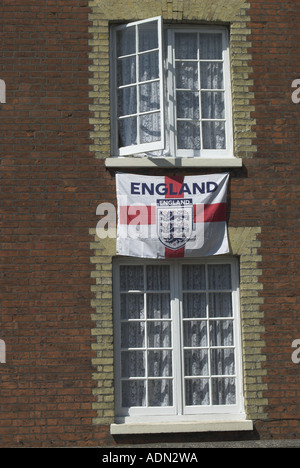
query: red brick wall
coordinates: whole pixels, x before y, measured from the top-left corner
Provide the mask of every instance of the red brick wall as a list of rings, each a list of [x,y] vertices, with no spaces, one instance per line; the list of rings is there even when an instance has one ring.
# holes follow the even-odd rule
[[[264,323],[266,330],[265,336],[267,360],[266,364],[268,389],[265,394],[269,401],[268,411],[270,419],[265,423],[257,422],[256,427],[261,436],[267,438],[300,438],[300,365],[291,361],[292,342],[300,337],[299,267],[300,237],[299,223],[300,215],[299,187],[300,173],[300,141],[299,137],[300,119],[300,104],[293,103],[291,99],[292,91],[291,85],[294,79],[300,78],[300,39],[299,35],[300,15],[300,1],[263,0],[265,1],[252,1],[250,10],[251,22],[252,59],[255,99],[254,98],[257,138],[256,142],[258,150],[255,162],[255,173],[252,178],[254,206],[258,222],[262,227],[263,289],[265,318]]]
[[[6,83],[6,104],[0,104],[1,204],[1,271],[0,338],[6,342],[6,364],[0,364],[0,446],[54,446],[99,444],[103,438],[102,429],[92,425],[92,419],[97,414],[91,409],[92,395],[91,336],[90,305],[91,295],[89,229],[96,226],[96,209],[103,192],[109,192],[103,177],[103,166],[89,151],[88,20],[88,0],[57,1],[27,0],[0,0],[0,37],[1,77]]]
[[[0,104],[1,206],[1,285],[0,338],[6,341],[7,364],[0,364],[0,446],[81,446],[113,444],[106,427],[93,425],[93,382],[91,322],[91,257],[89,229],[97,226],[96,207],[102,201],[114,200],[113,173],[108,172],[89,150],[89,122],[88,1],[1,0],[1,48],[1,79],[5,80],[7,88],[6,104]],[[300,13],[299,3],[295,1],[251,1],[251,28],[254,106],[257,153],[253,159],[245,160],[243,169],[231,170],[229,226],[261,226],[262,276],[265,318],[262,323],[265,327],[266,376],[269,420],[256,422],[254,438],[300,438],[300,366],[291,361],[292,341],[300,337],[299,302],[299,106],[291,101],[291,82],[300,77],[299,60],[299,35]],[[206,440],[206,436],[192,435],[189,440]],[[237,438],[241,436],[232,434],[225,437]],[[223,441],[222,434],[213,437]]]

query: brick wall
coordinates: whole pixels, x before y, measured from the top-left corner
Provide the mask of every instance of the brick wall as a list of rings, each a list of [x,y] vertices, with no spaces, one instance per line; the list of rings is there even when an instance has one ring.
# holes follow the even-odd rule
[[[109,434],[109,425],[113,420],[113,352],[111,262],[115,249],[114,239],[99,240],[95,235],[97,205],[102,202],[115,202],[114,170],[105,169],[105,159],[110,153],[109,96],[109,21],[140,19],[161,14],[165,20],[178,21],[225,23],[231,25],[231,51],[235,155],[243,159],[243,168],[230,170],[229,213],[229,232],[234,254],[241,258],[241,300],[246,406],[247,414],[255,421],[255,432],[247,437],[264,438],[300,438],[299,366],[291,361],[292,341],[300,338],[299,309],[299,106],[291,101],[291,82],[299,77],[299,5],[295,2],[234,0],[202,2],[197,1],[113,2],[97,0],[48,1],[36,0],[1,0],[1,76],[6,84],[6,104],[0,104],[1,206],[1,283],[0,338],[6,343],[6,364],[0,362],[0,446],[68,446],[111,445],[121,442],[145,442],[144,438],[113,439]],[[207,440],[208,435],[184,435],[191,441]],[[223,440],[224,434],[213,434],[210,439]],[[216,172],[208,168],[188,173]],[[239,434],[229,434],[235,440],[244,437]],[[181,439],[166,436],[164,442]]]

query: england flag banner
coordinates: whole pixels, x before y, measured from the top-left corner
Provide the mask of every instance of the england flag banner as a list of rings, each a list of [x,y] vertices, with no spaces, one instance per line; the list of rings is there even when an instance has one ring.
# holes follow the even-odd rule
[[[229,253],[226,218],[226,209],[227,187],[229,179],[229,173],[198,176],[169,177],[165,176],[143,176],[135,174],[117,173],[116,180],[118,211],[117,240],[117,254],[121,255],[148,258],[174,258],[217,255]]]

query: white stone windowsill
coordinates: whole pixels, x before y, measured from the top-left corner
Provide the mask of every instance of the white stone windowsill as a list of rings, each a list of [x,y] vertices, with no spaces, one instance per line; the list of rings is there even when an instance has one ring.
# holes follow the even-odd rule
[[[145,168],[149,167],[166,168],[175,168],[212,167],[216,168],[218,167],[223,168],[238,167],[242,167],[243,163],[241,158],[232,157],[228,158],[175,158],[145,157],[109,157],[105,159],[105,164],[107,168],[138,167]]]
[[[253,430],[253,422],[250,420],[236,420],[231,421],[181,421],[176,423],[174,422],[161,422],[155,423],[151,422],[147,423],[131,423],[111,424],[110,431],[112,435],[140,434],[173,433],[204,432],[235,431],[249,431]]]

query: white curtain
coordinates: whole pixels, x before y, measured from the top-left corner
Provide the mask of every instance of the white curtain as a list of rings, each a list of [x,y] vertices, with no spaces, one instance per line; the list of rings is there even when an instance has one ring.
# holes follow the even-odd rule
[[[175,40],[175,63],[176,83],[177,137],[178,148],[185,149],[222,149],[226,147],[225,136],[225,126],[224,121],[217,121],[225,118],[223,66],[222,57],[222,35],[210,33],[201,34],[195,33],[176,33]],[[213,120],[202,120],[204,119],[215,119]]]
[[[173,402],[173,388],[172,375],[173,371],[172,354],[172,334],[170,286],[170,266],[156,265],[147,267],[127,266],[121,268],[120,273],[121,295],[121,316],[123,320],[121,324],[121,367],[122,387],[122,400],[123,406],[171,406]],[[141,289],[144,293],[129,291]]]
[[[173,406],[173,382],[174,364],[172,360],[173,343],[172,341],[173,325],[171,313],[170,276],[170,268],[167,264],[149,266],[122,266],[120,270],[121,338],[121,356],[122,400],[123,406]],[[182,298],[183,374],[185,385],[185,404],[189,406],[202,405],[223,405],[235,403],[235,357],[230,265],[182,265]]]

